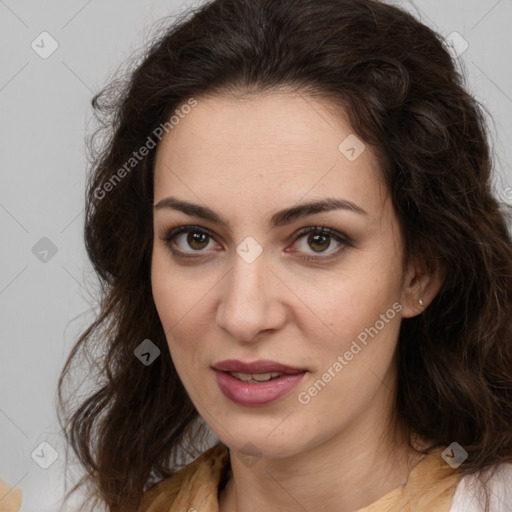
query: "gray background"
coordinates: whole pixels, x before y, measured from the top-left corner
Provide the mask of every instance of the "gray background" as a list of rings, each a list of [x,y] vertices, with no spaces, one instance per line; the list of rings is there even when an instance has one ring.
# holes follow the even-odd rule
[[[1,154],[0,224],[2,236],[0,275],[1,345],[0,372],[0,477],[24,490],[23,512],[58,511],[64,482],[64,450],[55,414],[55,393],[58,376],[73,342],[92,317],[91,296],[94,292],[94,277],[85,256],[82,239],[84,184],[86,168],[84,137],[92,127],[90,100],[120,64],[145,42],[154,21],[181,11],[193,3],[157,0],[143,2],[114,0],[54,0],[46,2],[31,0],[0,0],[1,68],[0,74]],[[467,77],[469,90],[486,106],[493,118],[491,129],[496,157],[496,192],[503,200],[512,201],[511,139],[512,135],[512,89],[511,42],[512,0],[419,0],[415,1],[393,2],[410,10],[445,37],[457,31],[469,45],[459,58]],[[58,42],[58,49],[45,60],[30,47],[34,40],[42,47],[39,34],[45,30]],[[58,458],[48,469],[41,468],[30,455],[35,451],[49,458],[48,448],[38,446],[45,441],[57,450]],[[48,238],[58,252],[44,254],[48,241],[39,242],[44,237]],[[45,39],[45,52],[50,48],[50,40]]]

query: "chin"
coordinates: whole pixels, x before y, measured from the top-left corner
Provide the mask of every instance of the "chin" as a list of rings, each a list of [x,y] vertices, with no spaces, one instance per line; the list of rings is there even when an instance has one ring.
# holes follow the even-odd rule
[[[222,442],[238,455],[242,457],[247,457],[257,459],[279,459],[289,457],[294,455],[301,451],[302,447],[300,440],[293,436],[287,435],[283,440],[283,436],[268,436],[267,432],[271,432],[271,429],[257,429],[253,431],[249,428],[236,433],[225,428],[233,434],[227,439],[220,438]]]

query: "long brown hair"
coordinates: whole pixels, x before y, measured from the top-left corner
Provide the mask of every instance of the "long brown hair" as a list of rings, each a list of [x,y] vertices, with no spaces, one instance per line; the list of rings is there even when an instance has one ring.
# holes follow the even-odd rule
[[[378,154],[404,238],[404,264],[412,257],[421,258],[430,269],[437,260],[447,270],[440,292],[422,314],[402,321],[398,344],[398,385],[395,414],[410,434],[417,433],[441,447],[457,441],[470,455],[460,468],[462,474],[478,473],[497,463],[512,460],[512,244],[505,218],[508,210],[494,198],[490,185],[492,164],[482,106],[464,89],[464,82],[440,36],[401,9],[373,0],[216,0],[200,6],[165,28],[146,50],[137,65],[102,90],[92,102],[100,127],[90,142],[92,165],[86,196],[85,245],[101,285],[98,316],[77,341],[59,379],[59,416],[67,440],[86,472],[79,484],[89,484],[90,494],[114,512],[137,510],[143,491],[155,482],[172,475],[178,468],[179,454],[184,450],[197,455],[204,428],[175,371],[152,296],[149,273],[154,229],[152,224],[154,148],[142,157],[138,150],[163,131],[172,129],[172,117],[186,101],[207,94],[261,93],[282,85],[338,103],[347,115],[354,132]],[[81,399],[63,385],[85,357],[93,358],[97,386]],[[148,367],[135,357],[134,350],[148,338],[162,351],[159,357]]]

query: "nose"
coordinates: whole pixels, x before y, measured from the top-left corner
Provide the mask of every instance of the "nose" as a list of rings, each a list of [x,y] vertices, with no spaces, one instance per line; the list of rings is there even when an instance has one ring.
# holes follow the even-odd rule
[[[285,305],[280,295],[285,288],[268,264],[262,255],[255,261],[248,263],[236,255],[233,267],[224,278],[224,283],[221,292],[221,297],[216,316],[218,326],[229,333],[233,339],[243,342],[250,342],[259,339],[259,334],[265,331],[277,330],[283,327],[287,317]]]

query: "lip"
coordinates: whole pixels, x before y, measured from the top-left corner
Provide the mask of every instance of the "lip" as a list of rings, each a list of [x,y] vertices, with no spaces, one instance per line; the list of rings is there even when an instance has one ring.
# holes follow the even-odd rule
[[[274,361],[262,360],[247,363],[236,360],[226,360],[213,365],[217,383],[223,394],[230,400],[238,405],[255,407],[269,404],[283,397],[296,387],[308,371],[305,369],[292,367]],[[232,376],[229,372],[245,373],[250,374],[280,372],[283,376],[264,382],[256,383],[250,383],[242,381]]]
[[[232,360],[227,360],[221,361],[212,365],[212,369],[224,372],[232,372],[252,374],[258,374],[276,372],[291,375],[301,373],[308,370],[305,368],[299,368],[293,367],[270,360],[259,360],[252,362],[245,362],[238,360],[230,359]]]
[[[269,404],[281,398],[298,385],[306,373],[305,371],[297,374],[283,376],[266,382],[256,383],[247,383],[239,380],[226,372],[215,370],[214,369],[218,386],[225,396],[233,402],[239,405],[248,406],[261,406]]]

